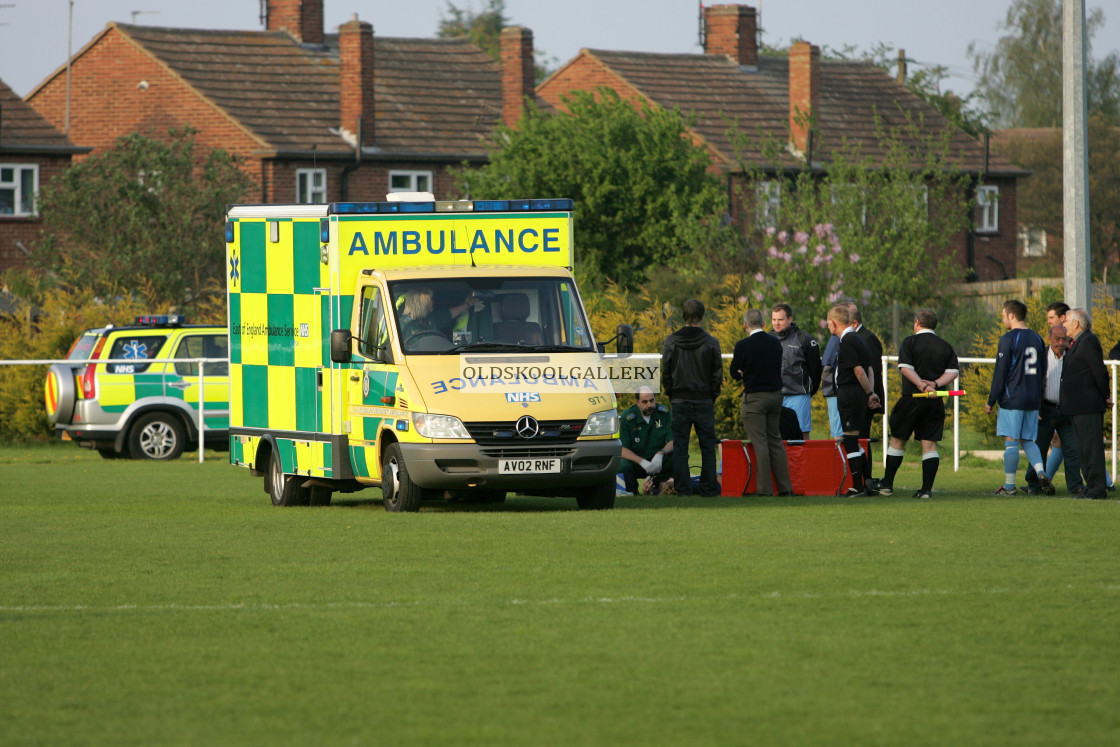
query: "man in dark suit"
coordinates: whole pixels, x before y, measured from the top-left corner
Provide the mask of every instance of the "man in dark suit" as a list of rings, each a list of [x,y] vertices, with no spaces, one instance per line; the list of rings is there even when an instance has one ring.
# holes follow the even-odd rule
[[[1103,412],[1112,406],[1108,374],[1103,362],[1103,351],[1099,340],[1091,330],[1091,320],[1085,309],[1071,309],[1066,316],[1066,327],[1072,341],[1064,357],[1060,388],[1060,407],[1062,414],[1067,415],[1073,424],[1085,486],[1082,498],[1107,499],[1103,437]]]
[[[763,330],[763,315],[759,309],[749,309],[744,316],[744,327],[749,336],[738,341],[734,349],[730,372],[732,378],[743,382],[744,389],[741,416],[749,440],[753,444],[758,465],[757,494],[768,496],[774,494],[771,479],[771,469],[780,495],[793,495],[787,456],[780,432],[780,421],[782,410],[782,366],[783,348],[778,339]]]
[[[868,439],[869,443],[866,461],[866,478],[869,490],[877,490],[878,482],[871,477],[873,464],[870,442],[870,430],[875,415],[884,413],[885,391],[882,366],[883,346],[878,337],[862,323],[862,316],[857,304],[853,303],[846,304],[849,311],[850,323],[853,329],[864,342],[871,356],[871,369],[869,373],[872,380],[874,392],[878,397],[881,404],[876,408],[872,408],[867,412],[866,421],[861,427],[858,435],[858,439]]]

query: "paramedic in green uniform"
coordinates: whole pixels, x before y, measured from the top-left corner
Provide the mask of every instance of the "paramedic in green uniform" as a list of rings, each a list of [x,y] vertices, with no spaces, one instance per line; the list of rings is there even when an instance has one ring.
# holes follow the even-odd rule
[[[433,311],[433,293],[431,288],[423,287],[406,292],[400,320],[403,340],[407,344],[410,338],[427,331],[437,332],[450,339],[450,332],[454,319],[461,316],[469,309],[480,310],[483,305],[483,300],[472,295],[463,303],[455,307]]]
[[[662,482],[662,466],[665,455],[673,451],[673,443],[670,413],[667,407],[657,404],[652,389],[643,386],[636,395],[636,404],[622,411],[620,432],[622,445],[620,469],[625,479],[626,491],[638,495],[638,478],[651,476],[656,485]],[[663,479],[672,479],[670,470]]]

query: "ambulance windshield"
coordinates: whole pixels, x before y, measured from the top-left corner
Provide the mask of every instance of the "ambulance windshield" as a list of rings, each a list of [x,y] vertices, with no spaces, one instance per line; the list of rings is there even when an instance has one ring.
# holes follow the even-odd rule
[[[408,354],[437,354],[470,350],[547,351],[594,351],[592,339],[573,281],[565,278],[474,277],[467,279],[433,279],[398,281],[390,285],[390,295],[404,352]]]

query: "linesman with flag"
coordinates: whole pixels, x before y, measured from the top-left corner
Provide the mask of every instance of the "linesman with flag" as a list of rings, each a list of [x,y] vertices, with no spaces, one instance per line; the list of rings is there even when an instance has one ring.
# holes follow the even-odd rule
[[[906,443],[913,434],[921,441],[922,461],[922,487],[915,493],[914,498],[930,499],[939,464],[938,442],[942,439],[945,415],[945,398],[941,393],[959,374],[958,358],[951,345],[934,333],[938,322],[936,313],[929,309],[921,309],[916,313],[913,325],[914,334],[904,339],[900,347],[898,365],[902,378],[901,396],[889,416],[889,442],[884,476],[879,486],[879,494],[892,496],[894,478],[903,461]]]

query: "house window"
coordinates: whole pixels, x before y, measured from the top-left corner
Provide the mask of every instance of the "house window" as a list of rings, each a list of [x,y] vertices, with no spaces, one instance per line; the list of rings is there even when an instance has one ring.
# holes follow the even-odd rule
[[[0,164],[0,215],[15,216],[33,216],[37,214],[36,200],[39,186],[39,166],[35,164]]]
[[[432,173],[428,171],[390,171],[389,178],[389,192],[432,192]]]
[[[1017,232],[1017,238],[1021,256],[1026,257],[1044,257],[1047,253],[1047,235],[1044,229],[1023,225],[1019,225]]]
[[[977,194],[978,213],[976,227],[977,233],[996,233],[999,229],[999,186],[984,185],[979,187]]]
[[[327,176],[326,169],[297,169],[296,176],[297,193],[296,198],[297,203],[304,204],[322,204],[327,202]]]
[[[756,191],[756,219],[761,228],[777,228],[779,216],[781,199],[781,182],[768,180],[758,183]]]

